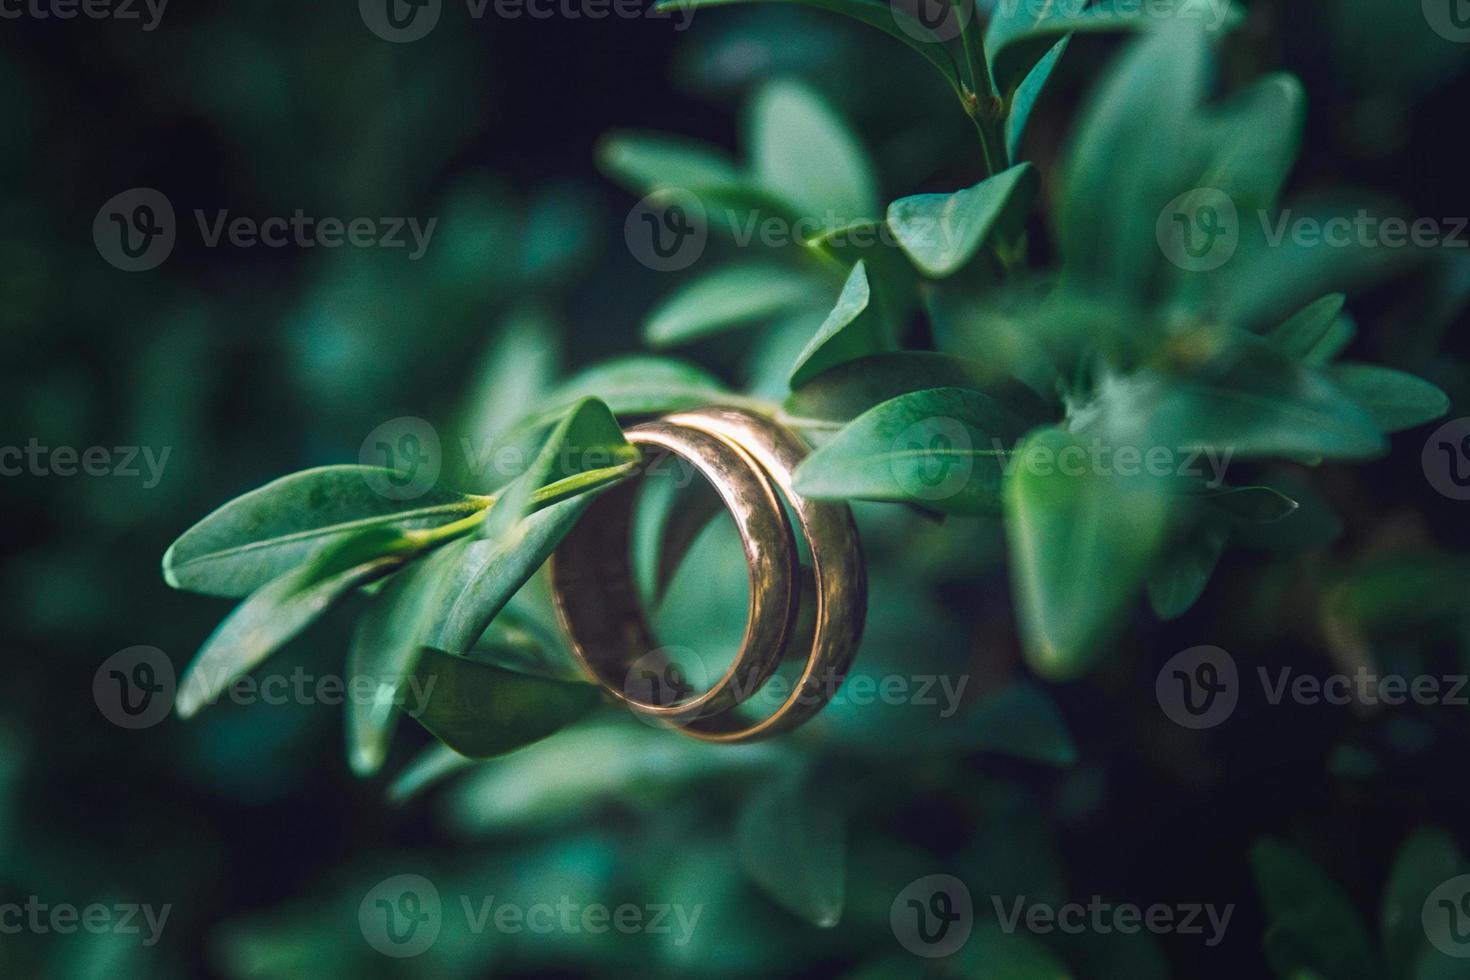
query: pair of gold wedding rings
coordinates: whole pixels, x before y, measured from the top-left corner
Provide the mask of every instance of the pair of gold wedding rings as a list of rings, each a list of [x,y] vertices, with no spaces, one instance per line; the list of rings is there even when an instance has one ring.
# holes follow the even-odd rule
[[[866,573],[852,512],[846,504],[806,500],[793,490],[793,472],[808,451],[798,436],[773,420],[738,409],[715,407],[676,413],[627,430],[627,439],[644,451],[640,477],[672,455],[686,462],[711,485],[733,519],[743,544],[750,584],[746,626],[738,652],[724,673],[703,692],[682,691],[670,698],[668,685],[643,685],[629,680],[666,671],[671,665],[655,638],[634,580],[631,549],[639,479],[618,485],[598,497],[551,557],[550,575],[556,610],[582,668],[608,692],[640,715],[704,741],[729,744],[753,741],[790,731],[816,715],[827,703],[849,668],[861,636],[867,601]],[[754,718],[739,708],[767,685],[793,645],[807,648],[800,675],[774,709]],[[801,564],[788,507],[807,545],[812,605],[810,620],[798,618],[807,571]]]

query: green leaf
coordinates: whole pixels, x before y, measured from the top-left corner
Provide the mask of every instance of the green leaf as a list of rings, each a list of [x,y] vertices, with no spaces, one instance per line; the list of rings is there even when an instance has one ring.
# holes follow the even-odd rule
[[[1296,501],[1271,487],[1261,486],[1227,487],[1203,492],[1199,495],[1203,501],[1223,514],[1239,520],[1254,523],[1269,523],[1283,519],[1296,512],[1299,506]]]
[[[1139,592],[1146,571],[1161,541],[1167,514],[1167,498],[1156,480],[1128,480],[1088,468],[1086,446],[1078,437],[1059,429],[1043,429],[1026,440],[1014,456],[1005,486],[1006,527],[1019,617],[1031,664],[1047,677],[1064,678],[1080,675],[1100,651]]]
[[[1196,183],[1198,187],[1215,189],[1229,196],[1241,214],[1274,208],[1300,149],[1305,122],[1305,93],[1297,77],[1284,73],[1266,76],[1220,106],[1211,110],[1203,121],[1203,139],[1209,162],[1202,177]]]
[[[638,450],[628,443],[614,415],[605,403],[595,398],[587,398],[575,404],[549,434],[526,471],[512,482],[499,496],[480,530],[482,537],[508,538],[534,507],[533,493],[540,488],[554,486],[564,488],[569,496],[605,485],[631,473],[639,458]]]
[[[1267,339],[1291,356],[1300,360],[1306,360],[1328,336],[1343,310],[1346,297],[1340,293],[1327,295],[1305,307],[1267,335]]]
[[[1374,421],[1345,393],[1315,370],[1301,366],[1273,348],[1258,341],[1249,341],[1230,349],[1188,377],[1170,378],[1144,371],[1114,386],[1119,415],[1153,419],[1152,427],[1161,444],[1183,449],[1206,448],[1233,458],[1280,457],[1370,458],[1382,453],[1387,446]]]
[[[651,315],[644,329],[645,341],[656,347],[670,346],[695,340],[735,328],[774,318],[819,301],[827,286],[805,274],[777,265],[745,265],[725,267],[694,281],[663,301]]]
[[[1070,767],[1077,762],[1077,747],[1055,702],[1042,687],[1026,682],[1016,682],[982,701],[960,721],[964,734],[954,743],[978,751],[996,753],[1055,767]]]
[[[1151,605],[1160,619],[1169,620],[1179,617],[1189,610],[1202,594],[1224,551],[1227,535],[1223,528],[1204,524],[1191,530],[1165,548],[1149,573],[1147,584]]]
[[[791,375],[790,384],[794,389],[835,366],[868,355],[882,352],[892,345],[881,319],[870,306],[872,296],[864,262],[859,262],[853,268],[832,311],[798,358]]]
[[[844,904],[846,869],[845,820],[831,780],[815,780],[810,773],[801,772],[760,786],[739,814],[736,830],[737,849],[742,868],[764,891],[784,907],[819,928],[833,928],[840,920]]]
[[[1336,359],[1351,342],[1357,331],[1356,323],[1349,314],[1343,313],[1331,326],[1325,335],[1304,357],[1304,363],[1316,367],[1326,366]]]
[[[536,306],[526,306],[517,309],[507,316],[482,358],[465,405],[463,427],[471,451],[482,453],[480,457],[471,456],[465,461],[476,486],[487,483],[496,486],[505,480],[495,481],[492,450],[497,437],[518,420],[533,410],[551,386],[560,358],[559,327],[546,311]]]
[[[1423,907],[1431,892],[1446,880],[1463,870],[1465,864],[1463,855],[1453,837],[1439,828],[1421,828],[1410,835],[1397,852],[1383,895],[1381,914],[1381,931],[1385,962],[1391,980],[1417,980],[1416,971],[1421,953],[1427,945],[1421,917]]]
[[[921,39],[933,33],[897,8],[882,0],[778,0],[847,16],[877,29],[902,42],[923,56],[941,72],[954,90],[959,93],[961,87],[960,74],[955,61],[945,46],[936,38],[931,41]],[[769,1],[765,0],[659,0],[654,9],[661,12],[673,12]],[[905,22],[900,26],[900,17]]]
[[[1040,185],[1035,168],[1030,163],[1023,163],[954,194],[928,194],[902,198],[889,206],[887,220],[901,246],[920,269],[931,278],[943,278],[957,272],[996,236],[1010,237],[1024,226],[1026,215]]]
[[[1266,838],[1252,846],[1249,860],[1267,916],[1266,953],[1275,975],[1286,980],[1307,971],[1338,980],[1370,980],[1375,974],[1374,957],[1365,928],[1346,893],[1311,861],[1296,850],[1280,842]]]
[[[597,149],[598,162],[603,171],[639,194],[670,188],[684,189],[738,185],[746,180],[735,163],[719,149],[702,143],[659,134],[615,133],[604,138]]]
[[[796,472],[796,492],[813,499],[836,500],[852,499],[909,502],[950,514],[995,515],[1000,513],[1003,459],[1023,431],[1023,425],[989,397],[977,391],[960,388],[938,388],[911,393],[883,403],[857,417],[804,461]]]
[[[588,493],[540,510],[525,519],[511,541],[479,537],[455,541],[396,576],[374,600],[358,627],[349,656],[348,671],[352,684],[364,683],[357,678],[370,677],[377,693],[371,704],[353,698],[346,707],[350,757],[354,771],[367,776],[382,766],[396,721],[396,706],[425,646],[458,654],[468,651],[515,592],[521,588],[580,517],[593,497]]]
[[[615,415],[626,417],[650,416],[708,405],[729,397],[730,392],[718,378],[693,364],[670,358],[646,356],[628,356],[607,361],[573,376],[546,397],[547,407],[520,421],[498,441],[497,446],[523,444],[548,426],[563,419],[576,404],[589,397],[600,398]]]
[[[179,686],[176,703],[180,716],[186,719],[224,692],[232,682],[248,673],[304,629],[351,589],[391,570],[411,552],[412,546],[395,528],[375,527],[349,534],[328,544],[309,563],[290,571],[259,588],[222,621],[189,666]]]
[[[1016,418],[1032,424],[1046,416],[1047,407],[1026,387],[1007,378],[986,362],[926,351],[905,351],[874,355],[840,364],[801,387],[786,403],[786,412],[802,428],[836,428],[883,402],[916,391],[935,388],[969,388],[985,391]]]
[[[1001,3],[996,6],[985,36],[985,49],[997,87],[1001,92],[1009,92],[1020,83],[1050,49],[1069,34],[1150,30],[1179,21],[1190,21],[1205,31],[1216,32],[1229,28],[1240,20],[1240,10],[1231,3],[1221,18],[1216,0],[1176,0],[1173,4],[1156,6],[1143,16],[1135,3],[1103,4],[1084,8],[1083,2],[1070,1],[1044,4],[1024,3]]]
[[[803,216],[817,218],[828,228],[841,227],[860,219],[878,217],[879,209],[876,182],[867,154],[833,110],[813,91],[795,82],[776,82],[765,87],[757,96],[751,110],[749,137],[755,174],[763,187],[793,204]]]
[[[543,739],[587,714],[601,701],[596,687],[529,676],[426,648],[415,670],[417,704],[404,709],[420,724],[458,754],[478,760],[498,756]]]
[[[1449,411],[1450,401],[1447,395],[1432,383],[1401,371],[1370,364],[1342,363],[1328,367],[1328,375],[1356,402],[1367,411],[1382,432],[1392,433],[1411,428],[1444,416]]]
[[[1189,168],[1194,155],[1186,135],[1201,99],[1210,62],[1205,35],[1185,25],[1174,24],[1134,42],[1096,87],[1079,120],[1065,161],[1054,224],[1068,275],[1126,296],[1141,297],[1160,268],[1157,219],[1170,200],[1189,187]]]
[[[1068,969],[1036,938],[1020,932],[1007,932],[997,923],[980,921],[964,946],[945,962],[952,963],[955,975],[970,980],[1074,980],[1075,974]]]
[[[171,587],[231,598],[247,596],[305,563],[314,552],[373,527],[406,531],[436,527],[471,515],[487,506],[487,498],[435,489],[414,500],[394,500],[374,490],[372,481],[385,479],[392,471],[374,467],[343,465],[312,469],[286,476],[224,504],[180,536],[163,555],[163,575]]]
[[[1065,36],[1054,44],[1029,72],[1016,90],[1006,119],[1005,134],[1008,160],[1019,160],[1024,135],[1035,107],[1070,41],[1070,36]]]

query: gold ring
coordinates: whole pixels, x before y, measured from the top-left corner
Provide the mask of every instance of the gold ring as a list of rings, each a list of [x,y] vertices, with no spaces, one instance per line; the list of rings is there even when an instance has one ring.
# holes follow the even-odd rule
[[[640,714],[681,727],[702,717],[729,711],[760,689],[776,670],[795,622],[799,599],[798,567],[792,531],[781,502],[762,469],[739,448],[697,430],[656,421],[627,430],[628,441],[645,449],[644,476],[668,454],[686,460],[711,484],[733,516],[745,550],[750,580],[747,622],[740,650],[723,676],[703,694],[686,697],[679,684],[658,683],[670,676],[638,597],[631,566],[631,533],[638,480],[623,483],[598,497],[553,554],[549,566],[555,608],[577,659],[597,682]],[[648,692],[641,688],[644,680],[653,681]]]
[[[845,677],[861,637],[867,598],[866,573],[852,511],[844,504],[811,501],[794,493],[793,472],[809,450],[794,433],[766,418],[736,409],[718,407],[678,413],[628,431],[629,441],[659,451],[644,471],[667,453],[686,459],[710,482],[734,517],[746,551],[750,578],[749,613],[741,650],[721,680],[699,697],[665,704],[629,693],[629,670],[658,647],[632,582],[630,548],[636,481],[618,486],[599,498],[558,548],[550,563],[553,598],[577,658],[604,688],[638,712],[676,725],[685,734],[709,742],[734,743],[758,740],[792,730],[821,711]],[[801,677],[776,710],[754,722],[737,717],[736,709],[770,679],[792,639],[801,576],[791,528],[777,488],[795,516],[811,555],[815,621]]]
[[[815,604],[815,627],[804,669],[790,695],[766,718],[748,724],[730,713],[699,718],[682,731],[709,742],[740,743],[769,737],[795,729],[822,710],[845,678],[861,639],[867,604],[866,569],[852,512],[846,504],[812,501],[795,493],[793,472],[809,451],[796,434],[769,419],[736,409],[714,407],[669,415],[667,423],[701,431],[745,452],[759,464],[789,503],[806,540],[811,557]]]

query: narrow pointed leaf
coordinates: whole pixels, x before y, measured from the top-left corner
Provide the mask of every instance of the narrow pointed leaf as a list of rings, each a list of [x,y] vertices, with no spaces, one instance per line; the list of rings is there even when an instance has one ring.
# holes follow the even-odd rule
[[[889,206],[887,220],[901,246],[919,268],[930,277],[941,278],[951,275],[963,267],[996,236],[1007,237],[1024,227],[1025,215],[1035,197],[1039,184],[1035,168],[1030,163],[1023,163],[954,194],[927,194],[900,199]]]
[[[745,179],[736,164],[718,148],[693,141],[659,134],[615,133],[604,139],[598,148],[598,162],[603,171],[638,194],[666,188],[684,189],[741,184]]]
[[[1006,121],[1005,134],[1008,160],[1019,161],[1024,137],[1032,115],[1055,69],[1065,52],[1070,40],[1069,35],[1057,41],[1029,72],[1015,91]]]
[[[535,512],[520,523],[517,533],[508,539],[476,537],[453,542],[393,579],[375,600],[359,624],[349,656],[349,682],[369,676],[378,694],[370,704],[353,698],[347,705],[348,752],[355,771],[366,776],[381,767],[397,718],[396,707],[403,702],[403,689],[425,646],[458,654],[469,651],[500,610],[542,564],[592,501],[590,492]]]
[[[799,357],[791,375],[790,383],[793,388],[799,387],[818,375],[842,363],[887,350],[891,345],[880,317],[871,304],[872,296],[864,262],[859,262],[852,270],[832,311]]]
[[[753,169],[762,186],[793,204],[803,216],[816,219],[828,227],[840,227],[860,219],[878,217],[879,209],[875,177],[868,156],[846,125],[817,93],[792,81],[769,84],[756,97],[749,124]]]
[[[1343,980],[1368,980],[1376,975],[1375,960],[1365,928],[1346,893],[1315,864],[1293,848],[1269,838],[1251,847],[1250,863],[1267,917],[1266,949],[1268,960],[1277,976],[1286,979],[1309,974]]]
[[[1086,443],[1061,429],[1045,429],[1030,437],[1020,448],[1005,482],[1006,525],[1018,612],[1031,665],[1045,676],[1063,678],[1079,675],[1099,653],[1140,591],[1145,573],[1159,546],[1167,514],[1167,497],[1151,479],[1126,480],[1089,469]],[[1068,458],[1073,462],[1067,469],[1060,464]]]
[[[455,752],[477,760],[501,755],[545,738],[587,714],[601,701],[597,687],[535,677],[426,648],[415,670],[415,701],[404,706],[408,714]]]
[[[851,499],[910,502],[949,514],[999,515],[1004,458],[1024,430],[1022,424],[985,394],[963,388],[940,388],[916,392],[882,403],[852,421],[804,461],[796,473],[797,493],[816,499]]]
[[[1367,411],[1377,426],[1385,433],[1392,433],[1411,428],[1439,418],[1448,412],[1450,405],[1449,397],[1435,385],[1411,374],[1372,364],[1341,363],[1328,368],[1329,376],[1359,405]]]
[[[175,588],[232,598],[247,596],[305,563],[314,552],[376,526],[406,531],[440,526],[471,515],[487,506],[487,498],[435,489],[413,500],[395,500],[374,490],[373,483],[393,473],[376,467],[340,465],[311,469],[283,477],[223,505],[180,536],[166,552],[162,562],[165,580]]]
[[[378,527],[359,531],[331,544],[301,568],[294,569],[256,590],[219,625],[190,665],[180,684],[176,703],[180,715],[186,719],[224,692],[233,681],[247,674],[294,637],[350,590],[394,568],[413,548],[400,533],[390,528]]]
[[[1165,547],[1149,573],[1147,584],[1150,601],[1155,612],[1163,621],[1177,618],[1189,610],[1203,593],[1224,551],[1227,535],[1223,529],[1206,524],[1192,529],[1181,538]]]
[[[1345,296],[1339,292],[1324,297],[1310,304],[1269,333],[1266,338],[1290,356],[1304,360],[1322,343],[1338,320],[1345,303]]]
[[[785,266],[771,265],[742,265],[722,268],[685,286],[663,301],[651,315],[644,329],[644,336],[650,345],[661,347],[684,343],[793,312],[820,302],[827,284]]]
[[[841,917],[845,899],[846,873],[845,821],[831,782],[802,773],[765,784],[748,802],[737,820],[737,849],[742,868],[774,901],[819,928],[835,927]]]

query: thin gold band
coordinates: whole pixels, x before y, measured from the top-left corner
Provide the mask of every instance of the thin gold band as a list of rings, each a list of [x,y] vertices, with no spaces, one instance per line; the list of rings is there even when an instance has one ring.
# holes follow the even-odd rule
[[[693,738],[726,744],[753,741],[790,731],[821,711],[845,676],[860,641],[867,600],[866,574],[855,525],[847,505],[806,500],[793,491],[793,472],[808,451],[797,435],[768,419],[738,409],[710,408],[680,413],[628,431],[630,442],[656,451],[649,465],[668,452],[687,460],[710,482],[734,517],[746,552],[751,583],[748,616],[742,648],[723,677],[701,696],[663,703],[629,692],[629,671],[658,648],[633,586],[629,548],[637,481],[614,488],[598,499],[553,555],[550,578],[558,613],[577,656],[594,680],[637,712],[669,723]],[[789,504],[811,553],[816,622],[801,677],[777,709],[755,722],[739,718],[735,709],[769,680],[792,638],[801,574],[791,530],[776,488]]]
[[[644,479],[669,453],[687,461],[712,485],[734,518],[746,553],[750,582],[746,629],[739,652],[724,675],[702,695],[685,697],[678,684],[666,684],[670,672],[644,614],[632,574],[630,548],[637,480],[616,487],[597,498],[552,556],[549,574],[558,615],[581,664],[605,689],[639,713],[675,726],[690,725],[700,718],[725,712],[760,689],[776,669],[797,615],[799,584],[793,534],[781,503],[764,472],[741,450],[700,431],[657,422],[627,430],[629,441],[645,450]],[[643,681],[652,677],[654,685],[645,692]],[[669,698],[670,689],[682,696]]]

